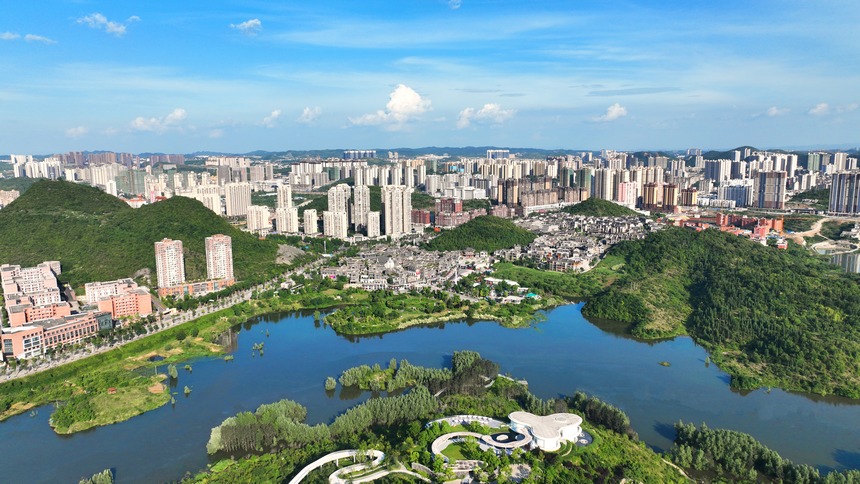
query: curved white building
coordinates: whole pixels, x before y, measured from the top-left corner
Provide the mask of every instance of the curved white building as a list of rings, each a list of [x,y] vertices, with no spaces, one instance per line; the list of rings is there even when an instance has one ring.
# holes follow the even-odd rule
[[[511,429],[518,432],[527,433],[532,436],[534,445],[544,451],[557,451],[561,446],[562,442],[568,441],[575,442],[582,432],[581,428],[582,418],[577,415],[569,413],[558,413],[545,416],[538,416],[528,412],[516,411],[509,415]]]

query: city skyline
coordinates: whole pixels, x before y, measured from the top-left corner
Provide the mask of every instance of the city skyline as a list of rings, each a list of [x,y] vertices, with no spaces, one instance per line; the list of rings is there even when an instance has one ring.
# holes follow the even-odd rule
[[[463,146],[485,145],[580,149],[679,149],[691,146],[726,149],[752,142],[763,147],[819,145],[852,146],[860,142],[851,128],[860,117],[856,87],[860,71],[850,60],[858,48],[858,36],[853,29],[860,7],[850,2],[773,2],[703,5],[667,1],[660,5],[551,2],[422,1],[404,6],[387,2],[334,2],[327,5],[209,2],[205,11],[178,4],[128,6],[104,1],[78,2],[54,0],[48,3],[9,5],[0,27],[1,64],[10,75],[0,90],[0,152],[42,153],[84,150],[187,152],[206,150],[240,153],[255,150],[321,149],[334,147]]]

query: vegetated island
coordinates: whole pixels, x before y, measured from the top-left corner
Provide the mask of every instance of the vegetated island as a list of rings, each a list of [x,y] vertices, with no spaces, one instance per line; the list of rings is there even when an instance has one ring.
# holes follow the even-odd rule
[[[357,478],[390,471],[413,474],[408,478],[389,473],[381,482],[412,482],[420,478],[441,482],[455,477],[453,464],[461,460],[477,461],[470,475],[481,482],[507,482],[516,472],[528,482],[691,482],[693,478],[719,482],[765,482],[846,483],[860,480],[860,471],[832,471],[824,477],[812,466],[791,463],[746,434],[676,423],[674,445],[663,455],[642,444],[623,411],[581,392],[548,400],[539,399],[513,378],[498,375],[498,365],[469,350],[453,353],[451,368],[425,368],[391,360],[385,368],[378,364],[345,369],[339,380],[343,387],[389,392],[385,398],[373,398],[346,411],[327,424],[306,425],[307,409],[289,399],[261,406],[254,412],[244,412],[227,419],[211,431],[206,450],[219,461],[184,482],[218,483],[231,482],[286,481],[311,461],[339,450],[359,448],[358,454],[314,468],[302,482],[326,482],[332,473],[358,462],[367,462],[369,467],[344,477]],[[501,454],[479,448],[476,437],[512,432],[504,423],[513,411],[525,411],[538,415],[572,412],[584,418],[581,426],[591,439],[590,444],[566,442],[557,452],[549,452],[525,447]],[[434,445],[440,437],[457,432],[466,432],[443,448]],[[367,455],[385,453],[382,462],[371,464]],[[455,415],[454,422],[439,419]]]
[[[232,482],[285,481],[314,459],[340,449],[380,450],[386,454],[383,469],[407,469],[439,481],[453,477],[453,467],[445,465],[442,456],[433,456],[431,445],[439,436],[456,431],[471,431],[481,434],[507,432],[508,428],[492,429],[478,422],[454,426],[448,423],[426,424],[437,418],[452,415],[479,415],[506,421],[511,412],[525,410],[540,415],[573,411],[585,419],[582,428],[594,439],[587,447],[567,443],[557,452],[515,450],[511,455],[479,450],[477,443],[468,439],[448,446],[442,453],[451,461],[467,458],[483,461],[474,474],[485,481],[510,478],[513,469],[526,469],[535,478],[544,478],[549,482],[590,482],[625,478],[643,482],[687,482],[686,477],[637,439],[625,414],[616,408],[582,394],[544,401],[529,393],[526,387],[498,374],[498,365],[471,351],[454,352],[451,369],[415,367],[404,360],[385,371],[384,386],[399,388],[400,395],[371,399],[348,410],[329,424],[305,425],[306,409],[287,399],[230,417],[212,431],[206,448],[210,454],[222,459],[187,482]],[[321,482],[338,469],[334,463],[311,472],[304,482]],[[345,370],[341,380],[366,371],[360,368]]]

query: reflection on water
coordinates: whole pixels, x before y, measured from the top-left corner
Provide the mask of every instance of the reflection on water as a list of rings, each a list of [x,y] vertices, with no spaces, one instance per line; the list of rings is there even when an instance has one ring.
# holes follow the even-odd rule
[[[856,252],[846,253],[833,255],[831,258],[832,263],[841,267],[847,272],[854,273],[860,273],[860,253]]]
[[[117,424],[63,437],[55,436],[47,421],[53,409],[46,405],[33,416],[19,415],[0,423],[0,442],[15,442],[2,450],[4,466],[1,482],[68,482],[114,467],[120,482],[169,482],[205,467],[210,462],[204,449],[212,427],[238,412],[252,411],[262,404],[288,398],[308,407],[308,424],[328,423],[347,409],[369,398],[389,396],[341,387],[327,393],[324,388],[326,377],[337,377],[350,366],[385,364],[392,358],[428,367],[449,367],[453,350],[471,349],[500,364],[501,371],[527,380],[531,391],[543,399],[583,390],[625,410],[643,442],[656,449],[669,449],[672,444],[674,422],[681,421],[748,432],[787,458],[823,469],[860,467],[860,401],[793,394],[776,389],[737,393],[728,388],[730,378],[715,365],[707,365],[708,354],[688,337],[643,344],[619,325],[604,321],[587,322],[581,315],[581,305],[566,305],[547,312],[547,321],[522,329],[509,329],[492,322],[452,322],[382,335],[348,339],[338,335],[329,326],[314,321],[313,312],[275,314],[253,319],[222,336],[219,342],[232,351],[233,362],[220,357],[192,360],[193,372],[180,371],[174,392],[188,385],[194,391],[186,397],[177,394],[177,402]],[[265,345],[264,359],[252,347],[262,341]],[[661,361],[671,362],[671,367],[660,366]],[[44,466],[45,461],[63,465]]]

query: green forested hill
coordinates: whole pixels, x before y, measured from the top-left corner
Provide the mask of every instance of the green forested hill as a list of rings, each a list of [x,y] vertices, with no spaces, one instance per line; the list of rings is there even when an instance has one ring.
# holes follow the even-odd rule
[[[0,211],[0,263],[31,265],[47,260],[60,260],[63,270],[60,279],[78,287],[89,281],[107,280],[131,276],[140,269],[149,268],[155,274],[154,242],[166,238],[183,240],[187,280],[203,279],[206,275],[204,238],[221,232],[232,237],[235,273],[240,280],[274,271],[277,245],[272,242],[259,240],[230,226],[226,221],[206,208],[198,201],[182,197],[176,197],[135,210],[123,202],[95,188],[61,181],[39,181],[10,205]]]
[[[460,250],[471,248],[477,251],[486,251],[490,252],[500,249],[508,248],[518,245],[528,245],[536,238],[535,234],[519,227],[508,220],[492,216],[481,216],[453,229],[445,231],[439,236],[429,242],[428,247],[431,250],[443,251]]]
[[[575,215],[579,215],[601,217],[609,217],[638,216],[638,213],[630,209],[609,201],[596,198],[588,198],[587,200],[571,206],[565,207],[562,211]]]
[[[585,315],[633,323],[636,334],[652,337],[688,332],[696,341],[710,349],[713,359],[732,375],[734,387],[749,388],[770,385],[818,393],[860,397],[860,276],[849,274],[797,247],[782,251],[714,230],[695,232],[678,228],[654,233],[644,240],[621,243],[610,253],[624,258],[623,276],[611,286],[590,299],[584,309]]]

